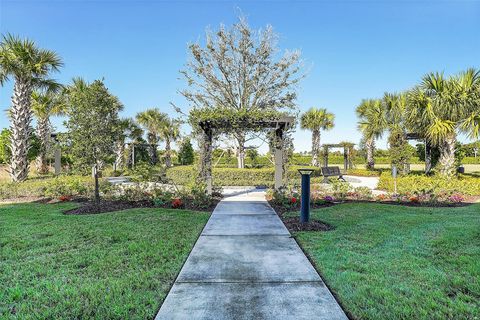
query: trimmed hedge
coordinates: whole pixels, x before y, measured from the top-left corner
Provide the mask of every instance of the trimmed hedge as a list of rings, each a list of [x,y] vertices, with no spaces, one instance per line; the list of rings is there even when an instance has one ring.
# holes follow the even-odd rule
[[[434,192],[459,192],[466,195],[480,195],[480,178],[469,176],[461,176],[457,178],[447,179],[439,176],[411,175],[406,176],[397,177],[397,192],[402,194],[418,192],[422,192],[426,190],[430,190]],[[379,189],[394,192],[394,182],[392,176],[387,174],[385,174],[380,176],[378,187]]]
[[[347,171],[347,175],[357,176],[366,177],[377,177],[381,175],[383,170],[379,169],[372,170],[362,169],[348,169]]]
[[[214,184],[218,186],[273,186],[274,182],[274,168],[247,169],[229,168],[213,168],[212,172]],[[191,183],[196,175],[195,168],[192,166],[178,166],[167,169],[167,177],[173,180],[176,184],[183,185]],[[300,175],[297,170],[300,168],[306,168],[306,167],[290,166],[288,172],[288,179],[299,179]],[[321,172],[320,168],[311,167],[307,167],[316,170],[312,173],[312,177],[317,177],[321,176]]]

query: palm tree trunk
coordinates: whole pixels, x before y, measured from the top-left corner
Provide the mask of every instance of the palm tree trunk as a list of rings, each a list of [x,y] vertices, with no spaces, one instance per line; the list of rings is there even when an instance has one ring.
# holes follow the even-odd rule
[[[125,143],[123,140],[119,140],[121,141],[118,141],[115,150],[116,155],[115,166],[115,170],[120,170],[123,168],[124,164]]]
[[[40,148],[35,162],[36,166],[37,172],[41,174],[45,174],[48,173],[47,152],[48,152],[50,136],[50,122],[48,117],[43,118],[38,118],[37,123],[36,132],[37,136],[40,140]]]
[[[439,146],[440,152],[439,165],[440,163],[440,172],[442,176],[449,177],[455,175],[455,154],[456,134],[453,132],[448,135],[441,143]]]
[[[373,137],[370,138],[366,140],[367,158],[367,167],[366,165],[367,170],[373,170],[375,165],[374,155],[375,145],[375,141]]]
[[[30,81],[19,78],[16,78],[15,81],[12,99],[12,106],[10,110],[11,130],[11,140],[10,147],[12,154],[10,166],[10,174],[12,181],[17,182],[23,181],[27,178],[29,166],[28,159],[30,129],[30,125],[32,117],[32,112],[30,106],[30,102],[32,90],[32,86]]]
[[[165,164],[167,168],[170,167],[171,167],[171,151],[170,138],[166,137],[165,142]]]
[[[153,165],[155,165],[158,163],[157,146],[157,139],[156,139],[154,134],[152,133],[148,133],[149,148],[148,148],[152,166]]]
[[[320,165],[319,159],[320,149],[320,130],[313,130],[312,133],[312,166],[319,167]]]
[[[432,169],[432,147],[429,141],[427,140],[425,140],[425,174],[430,174]]]

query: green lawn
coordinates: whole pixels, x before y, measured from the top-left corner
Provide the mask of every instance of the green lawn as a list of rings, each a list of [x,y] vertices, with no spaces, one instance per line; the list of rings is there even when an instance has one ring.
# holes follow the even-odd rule
[[[0,205],[0,319],[145,319],[154,317],[182,265],[208,218],[209,214],[189,211],[160,209],[137,209],[105,214],[82,216],[65,216],[59,210],[75,206],[71,204],[46,205],[40,204]]]
[[[345,204],[314,211],[312,216],[334,225],[337,229],[327,232],[300,232],[295,235],[301,245],[314,261],[319,271],[340,300],[347,312],[356,319],[480,319],[480,205],[458,208],[416,208],[377,204]]]

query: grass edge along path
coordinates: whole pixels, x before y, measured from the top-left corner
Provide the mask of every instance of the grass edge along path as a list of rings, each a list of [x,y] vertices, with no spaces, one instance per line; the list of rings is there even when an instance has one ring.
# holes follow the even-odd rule
[[[209,213],[184,210],[154,209],[134,209],[95,215],[72,216],[64,215],[60,211],[75,207],[73,203],[50,204],[29,204],[0,205],[0,292],[0,319],[82,319],[145,319],[154,317],[209,217]]]

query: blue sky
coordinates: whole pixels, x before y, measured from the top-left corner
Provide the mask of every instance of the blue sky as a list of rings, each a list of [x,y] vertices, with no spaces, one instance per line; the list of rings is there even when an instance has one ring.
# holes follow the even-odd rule
[[[448,74],[455,73],[468,67],[480,67],[480,1],[200,1],[93,1],[44,1],[0,0],[0,30],[35,40],[39,46],[55,50],[63,57],[66,66],[54,77],[66,84],[74,77],[81,76],[88,80],[103,78],[112,93],[118,96],[125,106],[124,115],[131,116],[148,107],[156,106],[174,116],[174,112],[169,103],[186,104],[177,92],[184,84],[179,78],[179,71],[187,60],[187,43],[203,39],[205,27],[217,28],[220,23],[231,25],[242,12],[256,30],[270,23],[280,35],[280,49],[300,49],[309,72],[299,89],[298,107],[303,111],[313,106],[326,108],[337,115],[335,129],[322,134],[322,142],[333,143],[345,140],[356,142],[360,140],[354,110],[362,98],[379,97],[386,91],[402,91],[416,84],[424,73],[431,71],[443,71]],[[298,129],[295,136],[295,149],[301,151],[310,149],[310,133]],[[4,111],[9,106],[12,87],[10,83],[0,89],[0,108]],[[8,126],[8,119],[3,111],[0,119],[0,128]],[[62,122],[58,118],[54,123],[58,125]]]

